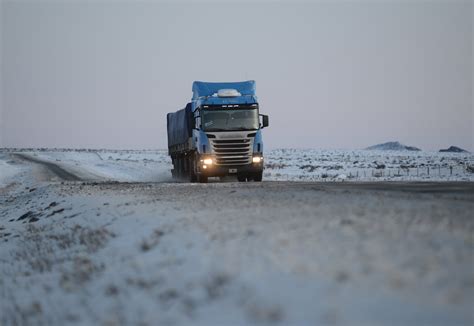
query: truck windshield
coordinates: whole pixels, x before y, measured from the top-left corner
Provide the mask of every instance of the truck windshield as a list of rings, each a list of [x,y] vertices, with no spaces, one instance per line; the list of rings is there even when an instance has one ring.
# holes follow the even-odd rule
[[[258,109],[235,109],[237,110],[228,109],[224,110],[202,110],[201,114],[202,126],[203,130],[208,131],[220,131],[243,130],[255,130],[259,128]]]

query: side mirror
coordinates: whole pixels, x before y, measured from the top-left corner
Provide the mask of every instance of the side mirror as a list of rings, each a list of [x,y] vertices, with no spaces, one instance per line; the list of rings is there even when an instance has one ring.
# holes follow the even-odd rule
[[[201,126],[201,120],[199,115],[197,116],[195,116],[194,123],[195,121],[194,126],[194,128],[192,129],[200,130]]]
[[[269,119],[268,115],[261,115],[262,117],[262,126],[260,127],[264,128],[269,126]]]

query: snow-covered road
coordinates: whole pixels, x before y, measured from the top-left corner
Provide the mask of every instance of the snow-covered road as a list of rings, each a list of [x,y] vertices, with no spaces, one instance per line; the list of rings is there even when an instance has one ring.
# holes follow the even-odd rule
[[[472,325],[474,294],[474,218],[474,183],[343,183],[287,182],[186,184],[188,183],[106,181],[102,179],[84,181],[63,181],[36,164],[9,157],[18,172],[13,182],[0,190],[0,325],[45,324],[51,325],[78,324],[184,324],[215,325],[260,324],[308,325],[323,324],[381,324]],[[81,166],[54,161],[70,172],[88,170]],[[123,163],[121,176],[126,177],[134,168]],[[151,169],[141,171],[143,178],[153,175]]]

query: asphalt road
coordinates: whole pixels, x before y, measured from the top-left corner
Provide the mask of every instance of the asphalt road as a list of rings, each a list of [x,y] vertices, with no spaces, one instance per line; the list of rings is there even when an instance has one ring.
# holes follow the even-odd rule
[[[67,171],[59,165],[51,162],[41,160],[36,158],[32,156],[19,153],[12,154],[13,158],[18,158],[25,161],[37,164],[44,167],[56,176],[62,180],[69,181],[80,181],[81,179],[76,175],[72,173]]]
[[[474,182],[392,182],[380,182],[276,182],[285,186],[300,185],[298,186],[309,187],[320,186],[329,189],[363,190],[384,191],[397,191],[417,193],[433,193],[458,194],[474,194]],[[29,155],[18,153],[14,153],[12,156],[28,162],[39,164],[60,179],[66,181],[82,181],[81,177],[67,170],[59,164],[48,161],[41,160]],[[103,182],[102,179],[98,179],[97,182]],[[274,182],[264,182],[267,183],[276,183]],[[88,181],[91,181],[89,177]]]

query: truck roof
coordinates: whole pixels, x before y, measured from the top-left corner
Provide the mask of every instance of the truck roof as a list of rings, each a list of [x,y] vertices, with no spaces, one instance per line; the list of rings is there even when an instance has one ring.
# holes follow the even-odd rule
[[[212,82],[194,81],[192,86],[193,96],[193,101],[201,97],[207,97],[216,94],[219,90],[224,89],[235,89],[243,95],[255,95],[255,81],[249,80],[250,81],[234,82]]]
[[[234,82],[212,82],[194,81],[192,88],[193,93],[192,104],[192,108],[193,112],[202,105],[206,104],[210,105],[233,104],[252,104],[257,103],[257,99],[255,95],[255,81],[249,80],[250,81]],[[218,97],[217,94],[220,90],[228,90],[228,89],[237,91],[241,96],[227,97]]]

